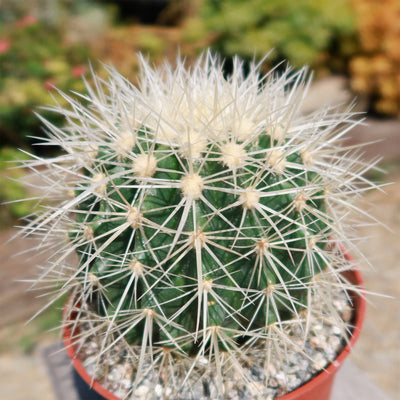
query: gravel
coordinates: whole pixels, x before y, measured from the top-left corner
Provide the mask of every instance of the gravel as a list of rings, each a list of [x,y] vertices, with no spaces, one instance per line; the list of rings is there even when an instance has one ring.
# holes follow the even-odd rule
[[[287,349],[284,360],[276,356],[271,356],[267,364],[265,358],[265,349],[260,345],[253,346],[245,355],[255,362],[250,366],[241,365],[249,381],[245,381],[236,370],[231,369],[223,372],[224,396],[218,394],[217,388],[221,383],[215,370],[208,365],[208,359],[203,358],[202,363],[203,371],[193,370],[192,377],[190,384],[180,385],[175,381],[163,379],[163,373],[151,367],[149,360],[144,366],[149,371],[146,377],[137,382],[135,380],[135,367],[130,360],[132,359],[123,343],[117,343],[110,352],[99,360],[100,341],[90,337],[81,345],[78,356],[89,374],[102,384],[106,389],[122,399],[137,400],[167,400],[171,399],[196,400],[222,399],[227,400],[272,400],[289,392],[304,384],[335,360],[337,356],[346,344],[346,329],[342,328],[350,323],[352,315],[351,307],[344,293],[339,293],[335,300],[335,306],[344,322],[343,327],[339,327],[326,321],[322,323],[320,317],[310,316],[308,341],[303,341],[301,328],[295,325],[291,326],[286,333],[292,342],[293,350]],[[140,349],[136,348],[136,353],[139,358]],[[298,348],[304,349],[299,353]]]

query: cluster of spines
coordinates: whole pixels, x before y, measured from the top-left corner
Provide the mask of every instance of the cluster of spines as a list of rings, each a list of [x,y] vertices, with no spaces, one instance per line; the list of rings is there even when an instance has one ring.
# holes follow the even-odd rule
[[[75,296],[70,312],[84,302],[103,330],[102,355],[120,341],[140,348],[136,362],[140,372],[156,348],[170,348],[192,357],[191,373],[203,356],[208,356],[221,371],[220,353],[228,354],[236,369],[249,344],[258,341],[272,342],[277,330],[284,337],[287,324],[303,324],[305,314],[314,312],[309,294],[319,290],[314,276],[325,270],[341,286],[340,272],[347,264],[331,249],[332,239],[345,241],[346,218],[355,207],[347,198],[362,192],[370,184],[360,175],[371,166],[345,156],[338,142],[354,123],[352,113],[337,114],[327,111],[306,117],[299,113],[306,85],[305,71],[261,78],[255,65],[246,77],[237,59],[232,77],[224,78],[221,67],[213,56],[208,55],[189,71],[180,63],[175,71],[166,68],[161,75],[142,62],[142,85],[137,89],[112,70],[109,83],[94,77],[96,92],[88,84],[87,107],[63,93],[72,106],[70,111],[56,108],[68,120],[68,128],[59,129],[44,121],[49,130],[50,142],[61,146],[67,154],[51,160],[34,160],[29,167],[44,163],[48,169],[48,193],[57,196],[63,187],[61,204],[42,212],[25,230],[43,236],[44,246],[49,236],[66,231],[66,244],[54,254],[51,264],[41,281],[60,284],[59,296],[73,288]],[[68,265],[68,257],[74,252],[79,256],[78,266]]]

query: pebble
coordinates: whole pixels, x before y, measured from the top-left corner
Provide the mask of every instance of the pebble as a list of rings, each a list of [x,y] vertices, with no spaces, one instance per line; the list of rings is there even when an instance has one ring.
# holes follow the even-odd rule
[[[151,389],[147,386],[141,385],[134,391],[135,396],[140,397],[146,396],[150,390]]]

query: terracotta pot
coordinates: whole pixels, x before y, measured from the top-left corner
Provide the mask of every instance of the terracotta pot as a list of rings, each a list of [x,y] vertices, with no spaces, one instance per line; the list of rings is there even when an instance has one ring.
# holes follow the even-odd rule
[[[366,303],[365,298],[358,295],[352,294],[352,298],[354,307],[354,327],[350,341],[334,361],[324,370],[312,379],[293,391],[277,399],[278,400],[329,400],[336,373],[350,352],[359,337],[365,315]],[[64,326],[63,333],[64,342],[68,354],[77,372],[86,383],[91,386],[93,390],[108,400],[122,400],[107,390],[91,377],[85,369],[77,355],[71,341],[71,331],[68,326]],[[364,283],[361,274],[358,270],[344,272],[344,277],[354,284],[364,288]],[[85,400],[90,400],[85,396]],[[346,258],[351,258],[346,255]]]

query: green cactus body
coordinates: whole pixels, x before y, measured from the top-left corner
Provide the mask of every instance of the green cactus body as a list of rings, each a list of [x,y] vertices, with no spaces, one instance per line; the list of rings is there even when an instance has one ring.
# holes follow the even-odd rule
[[[148,156],[156,157],[157,165],[154,174],[146,179],[135,176],[129,159],[123,167],[104,162],[108,149],[100,150],[94,165],[98,162],[103,168],[104,180],[115,175],[120,176],[103,188],[104,193],[91,195],[79,206],[78,223],[93,229],[93,240],[76,248],[81,257],[82,276],[90,272],[107,285],[111,304],[99,311],[105,315],[113,315],[118,307],[122,292],[130,285],[121,309],[153,309],[180,325],[188,332],[194,332],[205,323],[240,330],[265,327],[283,317],[290,318],[303,308],[304,294],[300,294],[313,275],[308,259],[303,256],[309,240],[320,235],[326,240],[330,232],[328,224],[317,217],[324,212],[324,199],[297,200],[306,204],[296,205],[296,198],[311,189],[321,196],[324,181],[314,173],[306,171],[297,172],[302,166],[301,156],[297,150],[286,159],[284,152],[275,163],[293,163],[293,167],[276,172],[273,167],[268,167],[268,156],[275,147],[284,148],[262,131],[250,144],[236,144],[234,136],[228,141],[243,149],[250,161],[232,170],[221,159],[221,143],[210,141],[204,148],[204,158],[195,162],[175,151],[166,152],[165,146],[156,144]],[[251,300],[251,293],[266,290],[272,285],[289,283],[285,299],[274,309],[272,305],[259,307],[259,303]],[[116,281],[116,275],[106,278],[112,271],[135,262],[142,264],[147,285],[139,277],[135,286],[130,276],[121,271],[121,280]],[[138,130],[133,154],[140,154],[151,134],[143,127]],[[182,184],[193,168],[195,198],[183,195]],[[207,293],[206,311],[199,316],[197,310],[203,299],[193,298],[201,289],[201,298],[209,285],[212,292]],[[283,243],[269,249],[270,236]],[[181,334],[174,328],[165,327],[173,337]],[[299,209],[306,206],[316,210],[314,214]],[[133,340],[138,340],[142,335],[134,329]],[[79,232],[75,239],[78,243],[84,233]],[[129,223],[130,215],[138,219]],[[120,262],[116,262],[115,256],[121,256]],[[113,237],[120,228],[121,233]]]
[[[238,350],[253,343],[275,344],[277,330],[284,336],[287,324],[306,326],[306,314],[315,312],[310,295],[326,288],[327,280],[315,278],[323,273],[340,288],[346,287],[339,273],[350,266],[336,250],[332,250],[332,238],[352,246],[345,229],[353,223],[348,215],[355,207],[348,198],[370,186],[359,174],[367,168],[364,164],[346,156],[337,143],[355,121],[351,112],[340,113],[327,110],[304,116],[301,107],[307,85],[305,70],[261,77],[257,66],[251,65],[248,75],[244,76],[241,61],[236,58],[232,77],[224,78],[218,59],[208,54],[188,70],[180,60],[176,69],[153,70],[142,60],[142,81],[138,88],[125,81],[116,71],[111,69],[108,83],[94,76],[95,90],[88,84],[87,107],[64,94],[72,106],[72,111],[54,108],[67,118],[67,128],[59,129],[46,122],[52,143],[60,145],[67,153],[51,160],[34,160],[32,165],[47,164],[48,194],[59,199],[59,205],[41,213],[25,230],[44,236],[43,244],[53,232],[66,232],[69,240],[54,257],[44,278],[55,277],[59,295],[73,290],[72,302],[66,313],[67,320],[78,306],[90,313],[90,320],[98,322],[101,339],[100,355],[104,355],[118,342],[139,350],[140,356],[132,356],[138,380],[146,361],[160,350],[171,349],[179,354],[175,363],[191,359],[184,382],[195,371],[202,358],[207,356],[221,378],[221,363],[228,355],[236,369],[245,362],[246,353]],[[79,257],[78,265],[69,265],[67,258],[74,251]],[[328,306],[323,318],[339,318]]]

